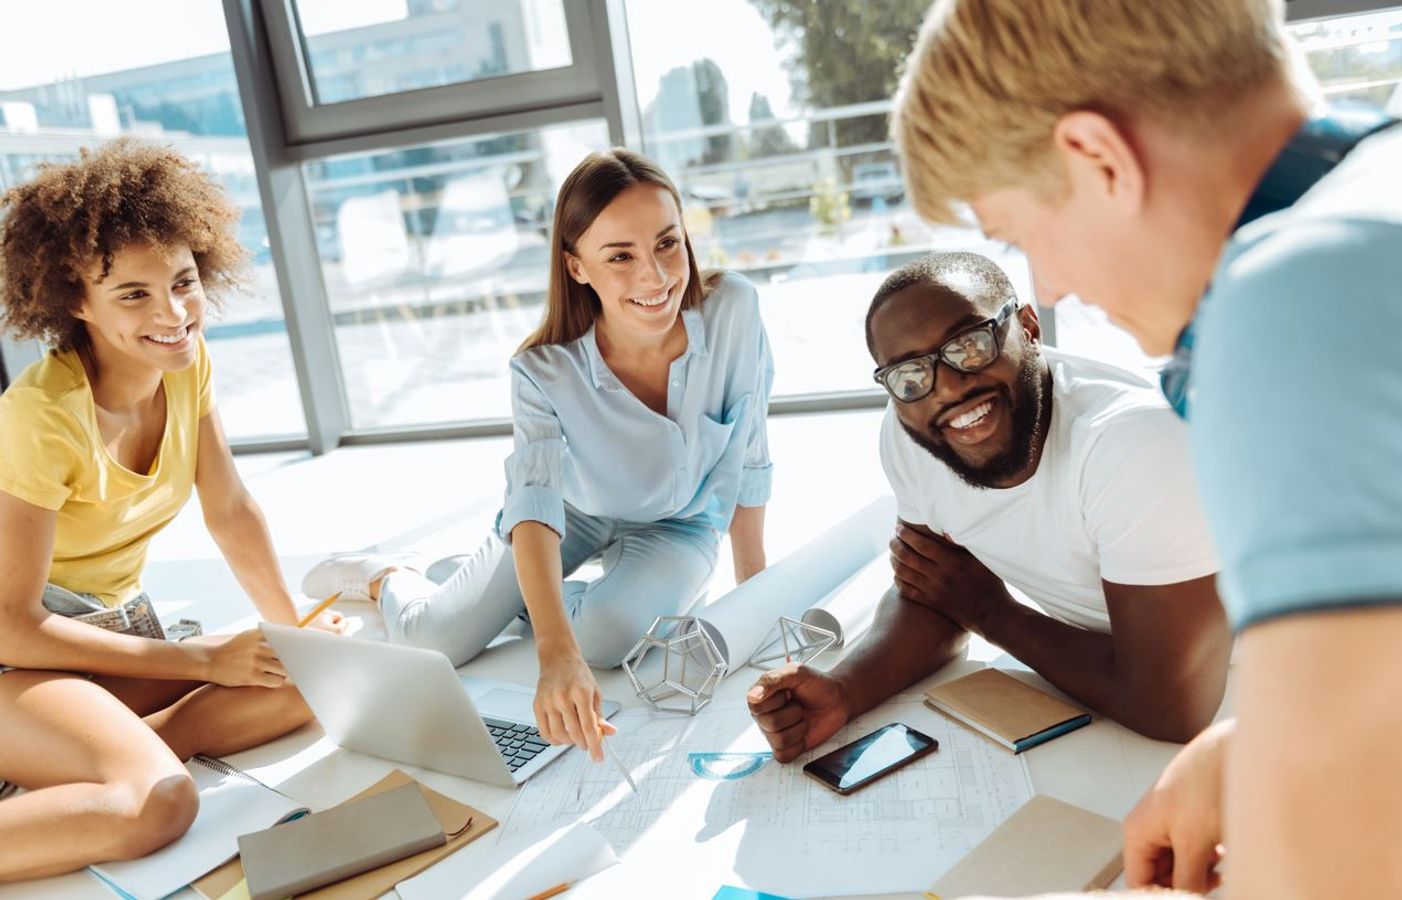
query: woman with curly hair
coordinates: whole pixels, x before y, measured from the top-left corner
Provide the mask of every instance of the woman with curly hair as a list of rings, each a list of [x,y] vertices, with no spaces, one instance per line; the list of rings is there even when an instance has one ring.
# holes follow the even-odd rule
[[[208,176],[170,149],[123,138],[69,163],[45,165],[33,180],[8,192],[0,203],[0,317],[18,336],[45,340],[55,349],[21,374],[0,400],[0,723],[0,778],[12,785],[0,807],[0,881],[56,874],[99,861],[141,856],[179,837],[193,822],[199,799],[182,761],[198,753],[227,754],[265,742],[307,723],[311,714],[257,630],[171,642],[131,633],[150,605],[139,584],[148,544],[198,490],[207,529],[265,620],[293,624],[297,617],[261,513],[238,476],[214,405],[209,357],[201,333],[216,298],[241,284],[246,255],[232,234],[239,212]],[[315,623],[331,631],[342,627],[333,613]]]

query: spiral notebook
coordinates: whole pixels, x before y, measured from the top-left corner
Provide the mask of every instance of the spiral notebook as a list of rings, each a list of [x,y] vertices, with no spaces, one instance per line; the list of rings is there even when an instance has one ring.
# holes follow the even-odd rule
[[[234,857],[238,852],[238,836],[306,815],[308,809],[242,771],[216,758],[196,756],[186,766],[199,791],[200,805],[195,822],[183,836],[160,850],[139,859],[104,863],[91,866],[90,871],[119,896],[133,900],[159,900],[172,894]]]

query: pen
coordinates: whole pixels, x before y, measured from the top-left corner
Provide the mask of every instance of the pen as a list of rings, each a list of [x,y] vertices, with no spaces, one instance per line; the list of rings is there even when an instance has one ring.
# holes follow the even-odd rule
[[[601,736],[601,743],[606,754],[623,776],[634,793],[638,791],[635,783],[629,772],[606,739]]]
[[[297,624],[299,628],[304,627],[332,605],[333,602],[339,598],[339,592],[328,597],[315,606],[310,612],[299,620]]]

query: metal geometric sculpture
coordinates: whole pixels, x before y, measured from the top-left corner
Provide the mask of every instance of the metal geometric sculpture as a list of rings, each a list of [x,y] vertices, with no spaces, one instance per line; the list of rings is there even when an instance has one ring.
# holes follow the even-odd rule
[[[659,616],[625,658],[622,665],[636,693],[657,712],[695,715],[711,701],[715,687],[726,670],[726,664],[714,641],[694,616]]]
[[[747,663],[751,666],[763,670],[777,668],[790,663],[806,664],[836,642],[838,636],[832,631],[788,617],[780,617]]]

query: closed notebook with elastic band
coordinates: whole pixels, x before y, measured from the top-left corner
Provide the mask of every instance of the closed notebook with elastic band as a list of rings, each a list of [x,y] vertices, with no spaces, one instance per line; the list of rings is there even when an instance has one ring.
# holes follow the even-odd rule
[[[1106,889],[1122,869],[1122,830],[1119,822],[1045,795],[1035,795],[933,884],[925,894],[926,900],[946,900],[973,895],[1016,897],[1048,893]]]
[[[925,692],[925,704],[977,731],[1015,753],[1019,753],[1090,723],[1091,715],[1083,710],[1028,685],[997,669],[987,668],[931,688]]]
[[[241,836],[238,843],[251,900],[279,900],[321,887],[444,844],[448,840],[439,821],[430,808],[417,784],[412,783],[352,801],[280,826]]]

